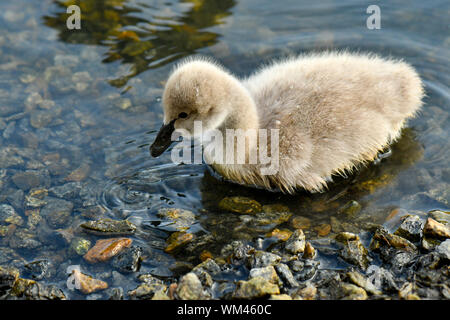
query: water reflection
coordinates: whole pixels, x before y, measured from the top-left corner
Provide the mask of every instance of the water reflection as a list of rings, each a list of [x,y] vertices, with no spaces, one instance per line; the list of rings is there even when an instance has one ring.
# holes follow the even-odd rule
[[[169,1],[154,6],[126,0],[80,0],[68,1],[56,0],[58,11],[53,15],[44,17],[45,24],[58,30],[60,40],[68,43],[101,45],[109,47],[103,62],[107,63],[117,61],[133,64],[128,74],[109,81],[113,86],[120,87],[125,86],[129,79],[149,69],[157,68],[186,56],[196,53],[199,49],[216,44],[220,35],[206,29],[224,23],[226,17],[231,14],[231,9],[235,4],[235,0],[191,0]],[[72,4],[78,5],[81,10],[81,20],[82,26],[80,30],[69,30],[65,27],[68,16],[65,9]]]

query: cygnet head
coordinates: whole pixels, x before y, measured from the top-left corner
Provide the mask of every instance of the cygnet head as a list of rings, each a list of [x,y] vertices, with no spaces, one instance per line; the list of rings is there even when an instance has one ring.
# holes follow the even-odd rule
[[[172,133],[177,129],[184,129],[194,138],[200,138],[194,135],[194,122],[201,121],[203,133],[210,130],[218,128],[232,111],[232,106],[241,98],[240,95],[244,94],[238,80],[216,64],[212,62],[204,60],[187,60],[179,65],[170,76],[165,86],[162,100],[164,111],[164,123],[159,132],[154,142],[150,148],[152,156],[156,157],[163,153],[172,143],[171,138]]]

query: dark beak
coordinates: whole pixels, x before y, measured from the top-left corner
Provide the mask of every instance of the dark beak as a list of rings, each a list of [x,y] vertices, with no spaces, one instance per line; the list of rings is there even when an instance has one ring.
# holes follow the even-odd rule
[[[174,124],[176,120],[175,118],[174,120],[173,120],[167,124],[162,126],[155,140],[151,146],[150,147],[150,152],[152,157],[157,157],[161,155],[172,143],[171,138],[171,136],[175,129]]]

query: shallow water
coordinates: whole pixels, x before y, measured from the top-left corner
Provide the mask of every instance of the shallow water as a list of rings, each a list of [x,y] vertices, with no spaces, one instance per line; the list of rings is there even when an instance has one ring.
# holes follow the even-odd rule
[[[0,166],[0,203],[10,203],[25,221],[30,219],[25,197],[32,188],[50,189],[73,181],[81,183],[81,191],[68,200],[74,205],[70,218],[59,226],[30,229],[41,245],[35,248],[11,246],[12,232],[0,238],[0,262],[18,265],[50,256],[55,270],[45,281],[58,284],[65,289],[66,269],[68,265],[81,265],[82,269],[126,290],[134,288],[136,284],[133,274],[113,280],[110,265],[90,266],[79,257],[68,252],[68,244],[59,238],[57,230],[74,228],[83,221],[98,218],[87,213],[87,208],[98,206],[104,209],[103,216],[130,220],[139,227],[132,239],[147,252],[140,271],[163,276],[176,276],[186,269],[183,265],[199,263],[199,253],[206,249],[216,256],[224,244],[236,239],[255,240],[263,237],[263,248],[271,245],[265,234],[275,227],[292,229],[292,223],[261,225],[238,215],[224,212],[218,208],[219,201],[226,196],[246,196],[265,204],[282,204],[288,206],[294,217],[302,216],[310,219],[311,225],[306,231],[307,239],[320,239],[314,244],[320,248],[322,242],[316,228],[336,224],[336,218],[345,230],[361,234],[363,241],[367,235],[367,225],[373,223],[384,224],[393,230],[399,218],[387,219],[393,209],[401,208],[422,216],[434,209],[448,210],[450,206],[450,91],[450,37],[448,33],[449,1],[410,1],[407,6],[400,1],[377,3],[381,9],[381,30],[368,30],[366,9],[372,2],[350,1],[285,1],[281,3],[267,0],[157,1],[92,0],[70,1],[82,7],[81,30],[67,30],[66,25],[65,1],[15,1],[0,3]],[[205,165],[174,165],[170,160],[170,151],[155,159],[150,157],[148,148],[162,122],[161,99],[163,84],[174,63],[193,54],[212,56],[236,74],[244,77],[269,59],[325,49],[342,49],[368,51],[403,59],[416,67],[425,83],[427,96],[421,113],[409,123],[400,140],[392,146],[392,155],[345,178],[338,178],[326,193],[318,194],[300,193],[290,196],[237,186],[213,177]],[[164,254],[165,240],[174,229],[170,221],[161,220],[155,213],[163,207],[183,208],[195,212],[196,220],[188,230],[197,235],[198,245],[177,255]],[[336,211],[350,200],[358,201],[363,207],[357,218],[337,218]],[[17,175],[26,170],[35,170],[38,182],[17,183]],[[320,267],[341,268],[345,263],[323,255]],[[79,293],[64,290],[70,298],[84,298]],[[83,235],[93,242],[100,237]],[[26,223],[14,231],[28,228]]]

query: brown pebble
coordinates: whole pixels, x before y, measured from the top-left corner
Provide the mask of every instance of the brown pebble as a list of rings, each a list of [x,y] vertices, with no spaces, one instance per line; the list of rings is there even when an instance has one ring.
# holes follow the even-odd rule
[[[203,250],[200,254],[200,260],[202,261],[206,261],[206,260],[211,258],[212,260],[212,253],[207,250]]]
[[[128,238],[113,238],[109,239],[98,240],[94,246],[84,255],[85,260],[92,263],[103,262],[108,260],[116,255],[122,251],[126,248],[131,246],[132,240]]]
[[[322,224],[318,226],[313,229],[318,233],[319,236],[326,236],[330,233],[331,229],[331,225],[329,224]]]
[[[189,242],[193,239],[193,234],[181,231],[177,232],[175,232],[168,238],[166,242],[167,246],[164,250],[166,253],[172,253]]]
[[[304,255],[303,253],[303,258],[308,259],[313,259],[315,257],[316,253],[316,252],[313,246],[308,242],[307,242],[305,246]]]
[[[431,218],[428,218],[424,226],[424,231],[423,229],[424,234],[435,237],[442,238],[450,238],[450,227],[439,222]]]
[[[74,277],[75,283],[75,287],[83,293],[85,294],[89,294],[96,291],[102,290],[108,288],[108,284],[105,282],[101,280],[95,279],[93,277],[86,275],[75,269],[72,273]]]

